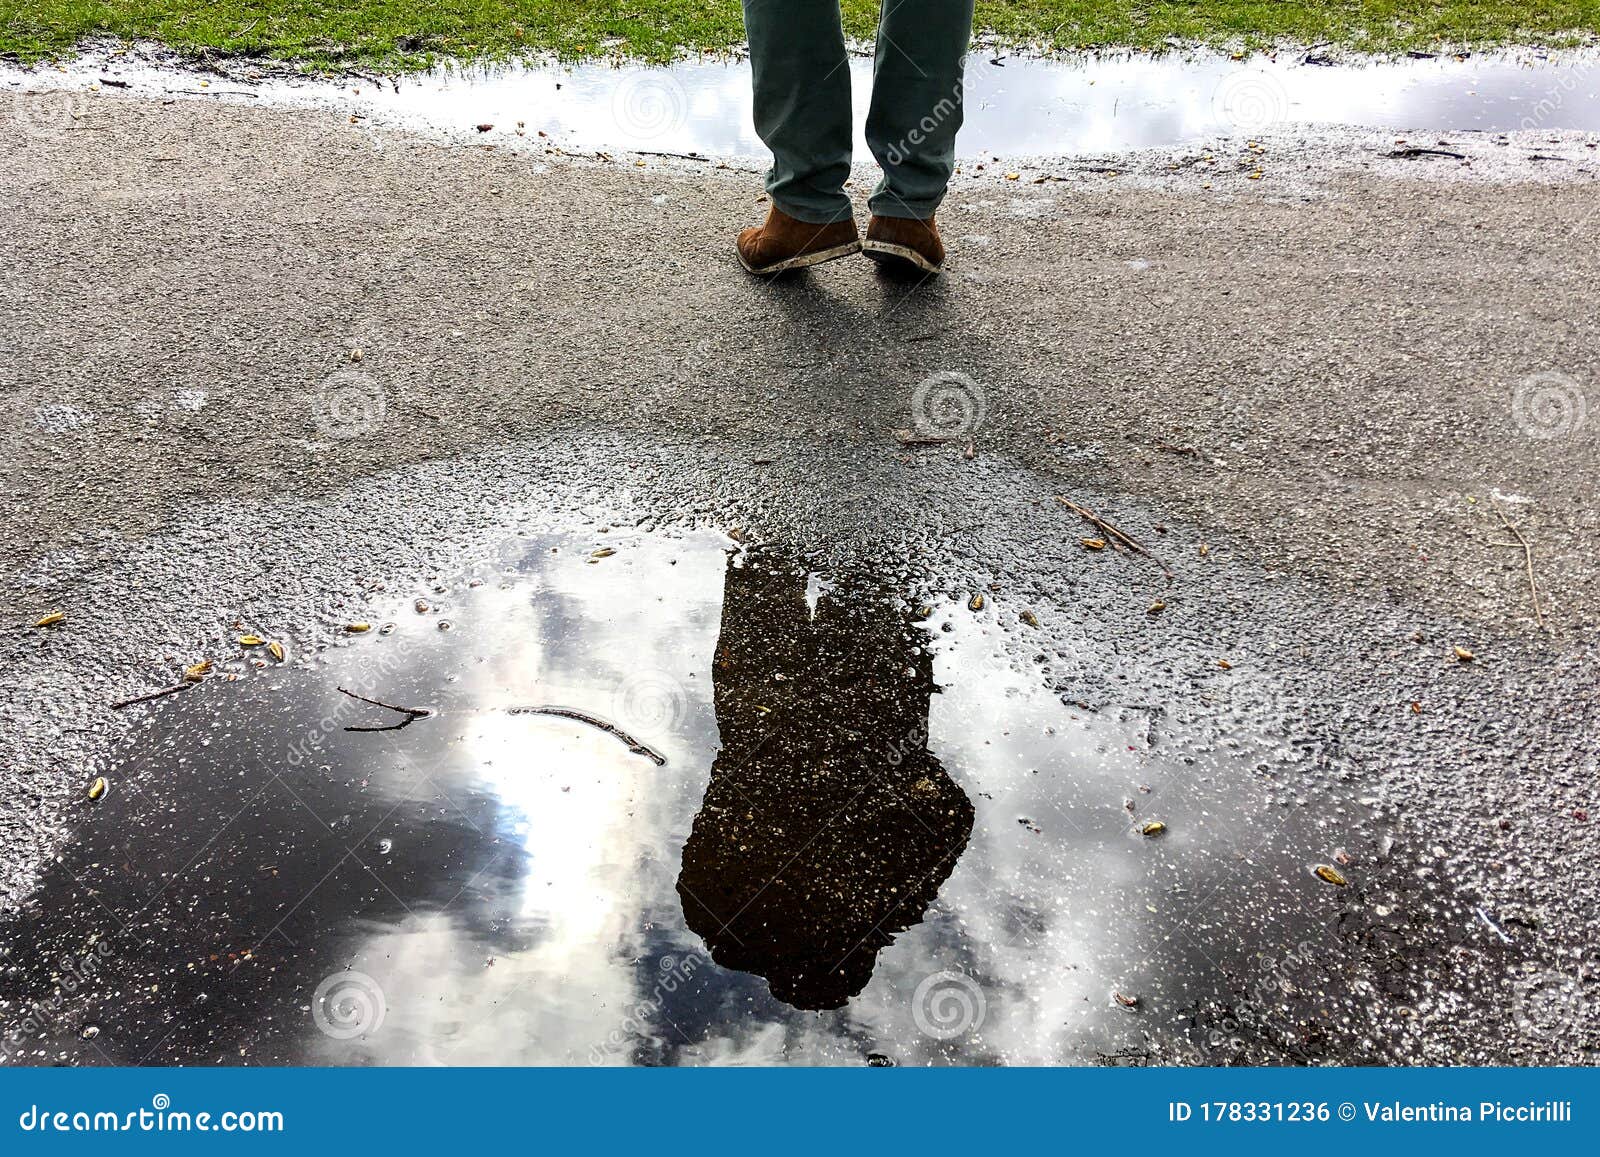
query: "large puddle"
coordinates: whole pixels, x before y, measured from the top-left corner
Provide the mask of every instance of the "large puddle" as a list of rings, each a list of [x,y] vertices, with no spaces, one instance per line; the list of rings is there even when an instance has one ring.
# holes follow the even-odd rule
[[[602,1064],[809,1063],[873,1064],[1301,1060],[1341,1037],[1377,1038],[1383,971],[1366,962],[1403,956],[1417,924],[1463,919],[1384,883],[1386,842],[1355,806],[1309,805],[1295,784],[1273,784],[1279,749],[1251,735],[1206,751],[1168,743],[1160,701],[1113,718],[1062,702],[1044,686],[1050,656],[1027,649],[1030,611],[974,589],[915,597],[887,582],[818,573],[781,552],[741,546],[717,534],[596,530],[592,535],[518,538],[474,574],[370,596],[370,627],[317,654],[276,662],[263,643],[230,643],[200,685],[126,710],[147,713],[38,894],[4,925],[7,1055],[29,1063]],[[1192,688],[1201,697],[1226,695],[1221,663]],[[1317,877],[1316,865],[1336,866],[1346,886]]]
[[[970,64],[961,154],[1073,155],[1175,145],[1219,135],[1254,135],[1291,125],[1367,126],[1429,132],[1600,129],[1600,54],[1585,52],[1545,56],[1526,53],[1324,64],[1316,53],[1235,59],[1212,53],[1083,57],[1048,59],[973,53]],[[744,60],[687,62],[673,67],[517,65],[443,68],[416,76],[329,83],[272,79],[246,83],[156,66],[139,58],[98,52],[62,69],[0,74],[8,86],[65,86],[70,98],[84,103],[103,79],[144,92],[196,98],[235,95],[301,105],[332,105],[353,115],[414,123],[487,141],[584,150],[605,149],[677,152],[716,156],[760,156],[765,152],[750,123],[750,68]],[[869,156],[860,137],[870,91],[871,59],[853,58],[851,66],[860,158]]]

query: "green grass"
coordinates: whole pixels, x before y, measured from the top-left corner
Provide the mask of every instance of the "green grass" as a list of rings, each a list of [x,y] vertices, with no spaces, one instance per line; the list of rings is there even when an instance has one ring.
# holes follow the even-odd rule
[[[738,0],[133,0],[0,0],[0,53],[26,62],[65,54],[86,37],[97,35],[155,39],[187,51],[211,50],[273,58],[319,68],[358,64],[413,68],[438,57],[503,57],[548,50],[570,58],[620,53],[656,61],[681,52],[721,51],[743,40]],[[1079,46],[1161,48],[1169,37],[1215,45],[1257,47],[1284,40],[1306,44],[1327,42],[1374,52],[1514,42],[1555,46],[1594,41],[1600,30],[1600,0],[1025,0],[978,0],[977,26],[1006,38],[1068,48]],[[877,0],[842,0],[849,32],[870,38],[878,11]]]

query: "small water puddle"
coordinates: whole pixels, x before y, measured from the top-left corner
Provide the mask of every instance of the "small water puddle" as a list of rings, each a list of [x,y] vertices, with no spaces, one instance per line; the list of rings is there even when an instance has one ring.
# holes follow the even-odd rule
[[[1177,145],[1220,135],[1257,135],[1288,125],[1382,127],[1421,132],[1498,131],[1529,129],[1600,131],[1600,53],[1513,53],[1349,63],[1311,63],[1324,58],[1299,54],[1237,60],[1213,52],[1047,59],[974,53],[970,60],[961,155],[1078,155]],[[749,157],[765,155],[751,123],[748,61],[693,61],[666,68],[533,64],[453,66],[403,78],[374,78],[338,83],[271,79],[245,84],[94,51],[61,71],[9,72],[10,84],[84,89],[106,78],[141,91],[215,97],[238,92],[279,103],[332,106],[359,116],[405,121],[492,142],[585,150],[618,149]],[[850,64],[860,158],[869,156],[861,135],[871,89],[871,59],[857,56]]]
[[[1050,657],[1007,645],[995,599],[956,589],[930,599],[856,577],[820,574],[778,551],[740,546],[715,533],[611,532],[514,539],[478,572],[407,592],[373,592],[370,627],[317,654],[276,664],[261,645],[241,646],[198,687],[135,707],[150,717],[103,771],[108,785],[36,895],[4,928],[8,1056],[34,1063],[584,1064],[1074,1062],[1120,1057],[1213,1061],[1304,1057],[1307,1018],[1362,1036],[1376,995],[1362,945],[1379,935],[1393,957],[1424,910],[1385,891],[1381,836],[1336,806],[1309,806],[1271,784],[1275,742],[1241,735],[1225,750],[1168,750],[1159,702],[1110,718],[1061,701],[1045,687]],[[1342,864],[1346,888],[1316,878],[1313,864]]]

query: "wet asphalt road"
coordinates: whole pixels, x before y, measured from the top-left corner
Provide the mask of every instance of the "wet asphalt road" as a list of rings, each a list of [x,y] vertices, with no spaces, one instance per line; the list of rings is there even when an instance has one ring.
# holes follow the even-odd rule
[[[1116,174],[1018,164],[963,175],[944,216],[955,256],[948,277],[923,286],[884,281],[852,261],[779,285],[734,275],[727,234],[760,211],[751,172],[535,157],[352,125],[323,114],[105,97],[62,133],[27,131],[0,100],[4,249],[4,619],[0,656],[15,692],[0,712],[7,886],[23,896],[123,721],[107,703],[169,682],[247,619],[310,649],[377,583],[404,585],[493,550],[508,529],[697,520],[812,549],[827,566],[909,591],[988,592],[995,624],[1061,699],[1116,717],[1157,704],[1160,741],[1182,748],[1261,739],[1265,774],[1287,802],[1385,827],[1385,873],[1445,899],[1425,928],[1378,949],[1407,962],[1392,1060],[1592,1060],[1597,931],[1594,487],[1600,382],[1596,154],[1581,136],[1454,142],[1480,159],[1467,177],[1378,158],[1394,134],[1276,141],[1209,177],[1178,153],[1127,158]],[[969,460],[959,446],[902,449],[916,386],[942,370],[969,376],[984,413]],[[1154,546],[1175,573],[1169,587],[1146,560],[1080,547],[1086,527],[1053,500],[1064,493]],[[1524,561],[1492,511],[1497,502],[1533,545],[1547,633],[1534,622]],[[1527,1031],[1529,993],[1559,994]],[[59,608],[67,623],[40,631],[26,624]]]

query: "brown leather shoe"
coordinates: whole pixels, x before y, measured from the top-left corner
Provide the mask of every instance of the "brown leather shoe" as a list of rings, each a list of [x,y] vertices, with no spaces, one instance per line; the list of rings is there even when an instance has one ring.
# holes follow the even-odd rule
[[[907,265],[926,273],[939,273],[945,258],[945,250],[933,217],[923,220],[908,218],[885,217],[874,215],[870,220],[865,241],[862,248],[866,256],[876,261]]]
[[[861,247],[858,229],[853,217],[825,225],[803,222],[772,206],[765,224],[744,229],[737,238],[738,256],[744,268],[751,273],[769,275],[819,264],[859,252]]]

